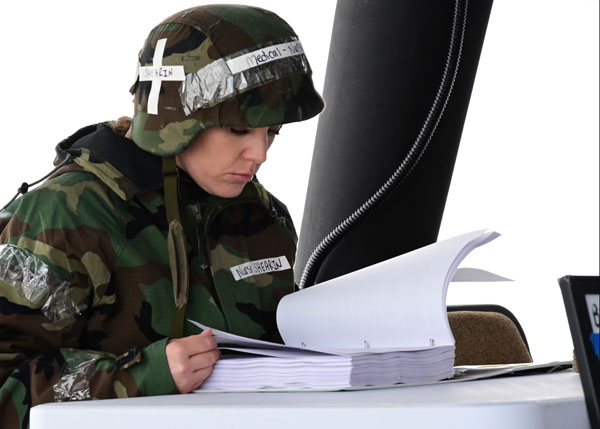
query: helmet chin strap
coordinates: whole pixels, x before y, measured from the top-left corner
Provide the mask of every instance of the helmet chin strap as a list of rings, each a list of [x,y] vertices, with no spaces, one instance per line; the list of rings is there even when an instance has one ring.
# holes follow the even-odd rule
[[[171,332],[171,338],[179,338],[183,336],[183,326],[188,295],[189,281],[189,271],[185,245],[185,236],[180,217],[178,198],[178,174],[175,156],[163,157],[163,171],[164,191],[167,219],[169,226],[167,241],[169,258],[171,270],[175,306],[172,323]]]

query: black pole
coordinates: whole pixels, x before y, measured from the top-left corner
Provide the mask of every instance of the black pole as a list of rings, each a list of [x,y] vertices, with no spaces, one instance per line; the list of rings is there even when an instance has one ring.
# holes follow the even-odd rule
[[[312,252],[323,238],[377,192],[406,158],[427,128],[427,144],[418,147],[418,158],[391,193],[324,256],[308,286],[404,253],[436,241],[493,0],[396,0],[392,1],[344,0],[337,3],[324,90],[326,109],[319,119],[296,265],[296,281],[300,282],[302,271]]]

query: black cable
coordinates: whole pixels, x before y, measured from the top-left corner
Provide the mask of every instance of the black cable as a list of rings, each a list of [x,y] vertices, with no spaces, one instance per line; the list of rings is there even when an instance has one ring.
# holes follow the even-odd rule
[[[451,95],[456,79],[460,63],[466,27],[468,0],[455,0],[453,20],[449,49],[440,85],[435,98],[424,123],[416,139],[401,163],[387,181],[363,204],[329,233],[312,252],[303,271],[299,285],[299,289],[312,285],[325,258],[338,243],[355,227],[365,218],[380,206],[383,201],[397,188],[412,171],[421,159],[438,127]]]

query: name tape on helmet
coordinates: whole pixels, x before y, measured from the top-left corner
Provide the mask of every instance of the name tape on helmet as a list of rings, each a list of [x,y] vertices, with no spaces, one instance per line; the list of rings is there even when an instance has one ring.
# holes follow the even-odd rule
[[[304,54],[304,51],[300,41],[296,40],[290,42],[274,45],[241,55],[237,57],[228,59],[226,63],[232,74],[237,74],[247,70],[267,63],[285,58]]]
[[[285,255],[283,256],[275,257],[263,259],[262,260],[250,261],[236,266],[230,267],[232,273],[235,280],[238,281],[252,276],[291,269],[291,267]]]
[[[155,79],[162,81],[181,81],[185,80],[185,75],[183,66],[140,66],[139,71],[139,81],[151,81]]]

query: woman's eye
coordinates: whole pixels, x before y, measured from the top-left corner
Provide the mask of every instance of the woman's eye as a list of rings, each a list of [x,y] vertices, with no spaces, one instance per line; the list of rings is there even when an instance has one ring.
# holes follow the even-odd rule
[[[232,134],[240,136],[249,134],[250,133],[250,129],[244,128],[230,128],[230,131]],[[280,130],[280,128],[269,128],[268,133],[269,136],[275,136],[279,134]]]

